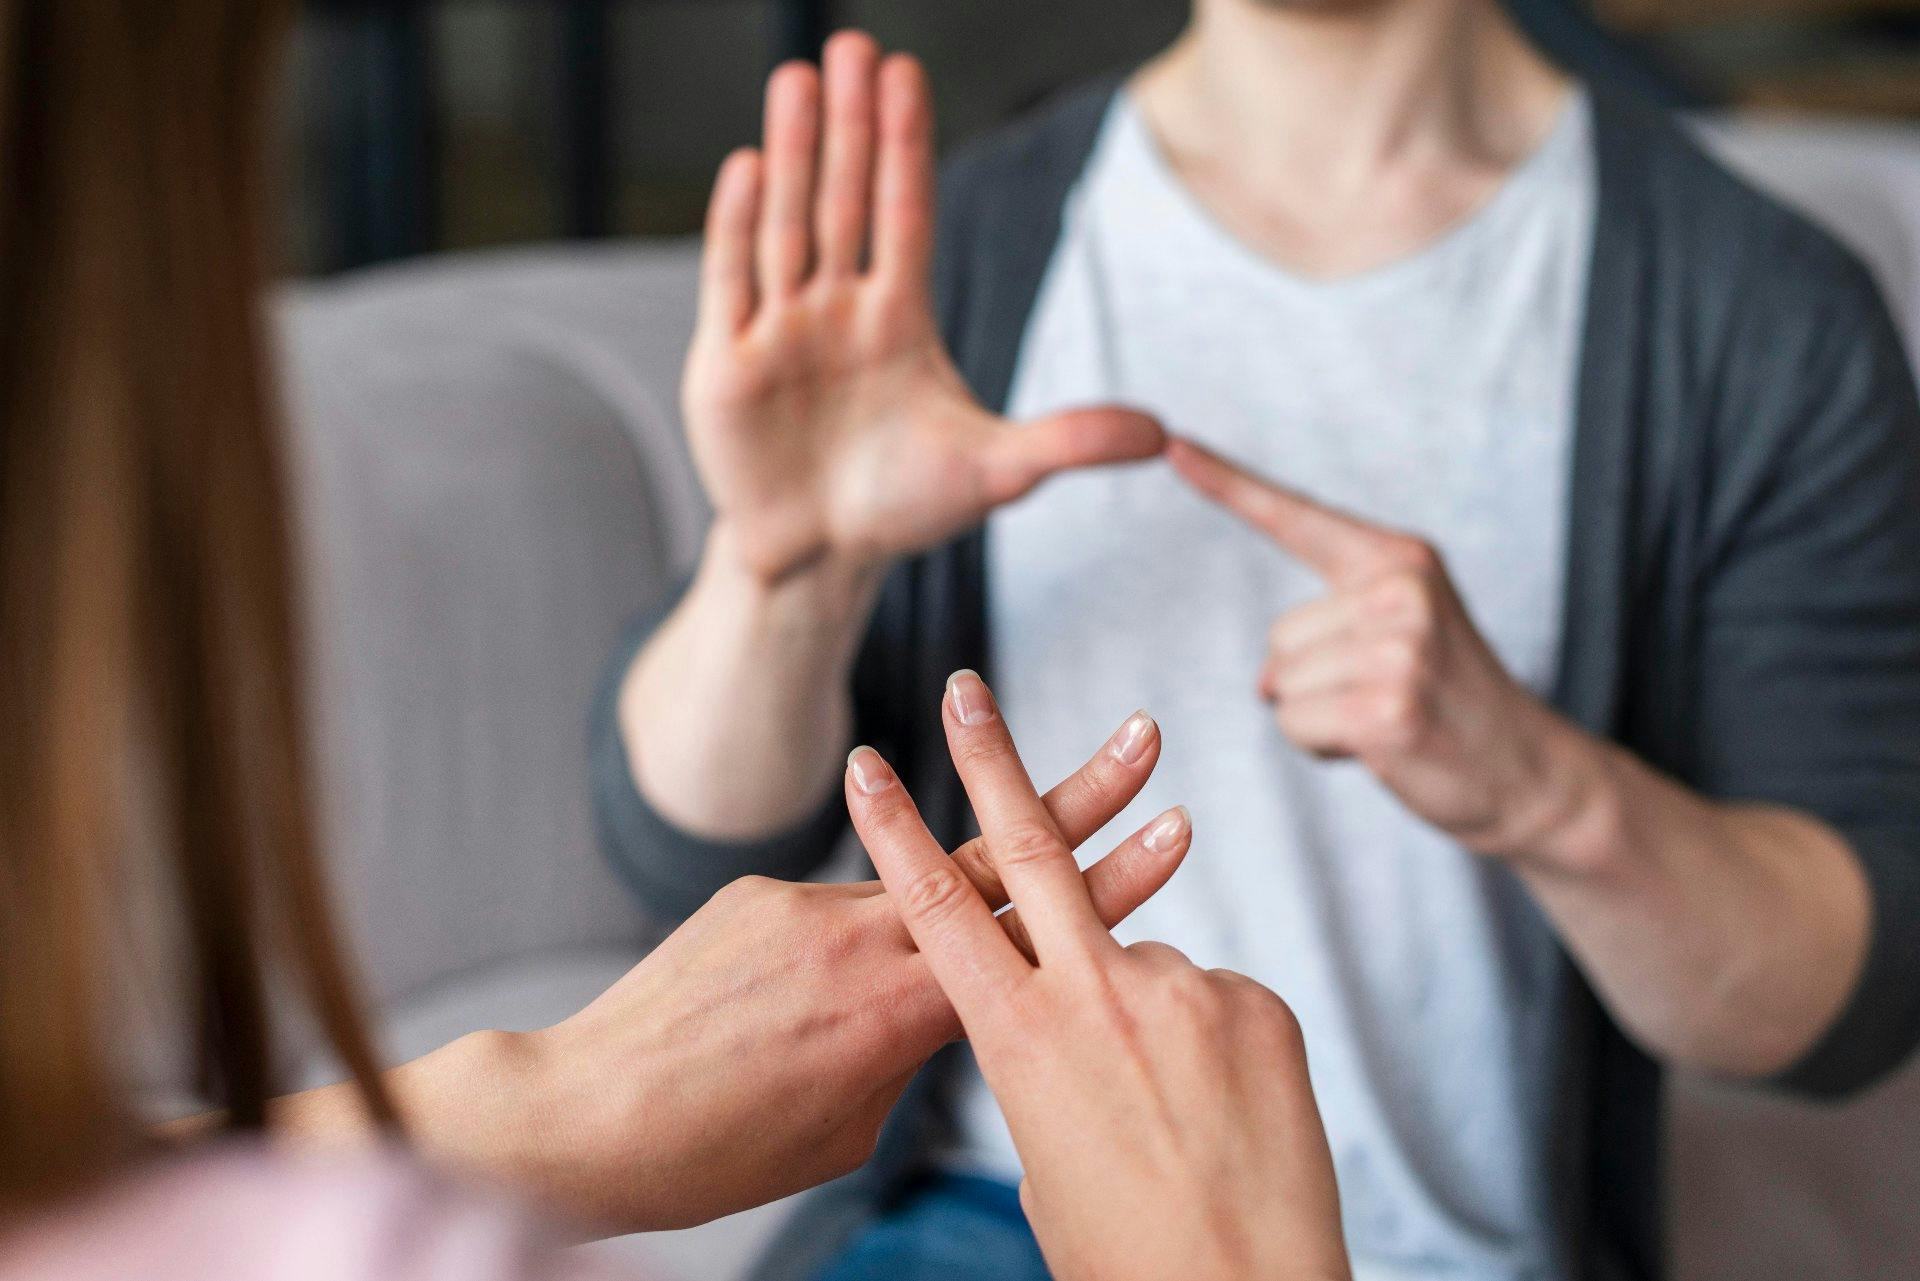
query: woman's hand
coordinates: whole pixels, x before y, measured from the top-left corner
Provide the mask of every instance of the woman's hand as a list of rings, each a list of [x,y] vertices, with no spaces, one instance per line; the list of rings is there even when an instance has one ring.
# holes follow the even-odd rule
[[[683,404],[695,459],[717,514],[716,531],[752,573],[768,582],[822,556],[864,568],[940,543],[1063,468],[1152,456],[1164,443],[1159,426],[1140,414],[1114,409],[1085,410],[1017,427],[978,405],[949,359],[932,318],[928,279],[935,215],[931,103],[923,71],[910,56],[887,57],[863,33],[845,32],[827,42],[823,74],[800,62],[778,68],[767,89],[763,150],[744,149],[729,158],[718,175],[708,214],[699,318],[684,381]]]
[[[1311,1090],[1298,1026],[1280,998],[1243,975],[1198,969],[1174,949],[1155,943],[1123,948],[1110,937],[1074,864],[1071,840],[1035,793],[987,688],[969,672],[951,682],[944,715],[952,755],[982,827],[985,850],[1026,922],[1034,957],[1012,946],[974,886],[933,841],[896,776],[872,749],[859,749],[850,761],[846,791],[853,819],[899,913],[959,1015],[989,1085],[1001,1104],[1026,1170],[1021,1196],[1051,1268],[1064,1281],[1281,1278],[1322,1281],[1348,1277],[1332,1163]]]
[[[933,1052],[959,1034],[959,1022],[877,882],[851,885],[791,884],[750,877],[727,887],[602,996],[573,1017],[537,1033],[477,1033],[388,1074],[413,1138],[427,1154],[458,1170],[509,1185],[567,1220],[599,1233],[689,1226],[783,1196],[850,1171],[870,1156],[882,1122],[909,1078]],[[1159,759],[1160,735],[1150,717],[1136,713],[1083,768],[1047,795],[1046,810],[1071,840],[1082,840],[1101,828],[1138,793]],[[1117,923],[1166,882],[1189,846],[1184,815],[1176,811],[1145,828],[1085,873],[1091,912]],[[333,1087],[282,1101],[275,1118],[298,1138],[364,1138],[367,1129],[351,1091]],[[979,841],[957,850],[951,863],[968,870],[986,903],[1007,901]],[[1001,918],[1008,932],[1024,941],[1022,922],[1012,912]]]

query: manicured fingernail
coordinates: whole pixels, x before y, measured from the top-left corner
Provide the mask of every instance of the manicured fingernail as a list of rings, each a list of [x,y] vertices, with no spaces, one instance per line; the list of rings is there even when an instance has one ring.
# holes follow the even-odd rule
[[[853,776],[856,787],[863,794],[872,795],[884,790],[895,781],[895,774],[879,753],[870,747],[864,745],[855,748],[848,757],[848,767]]]
[[[1148,829],[1143,838],[1144,847],[1151,852],[1164,852],[1176,847],[1180,841],[1186,837],[1191,827],[1190,812],[1181,804],[1163,815]]]
[[[1145,753],[1155,728],[1154,720],[1142,709],[1132,714],[1115,733],[1109,742],[1108,749],[1111,755],[1122,764],[1132,765],[1138,762]]]
[[[957,720],[964,725],[982,724],[994,714],[994,705],[991,693],[977,673],[970,669],[962,669],[950,675],[947,686],[948,696]]]

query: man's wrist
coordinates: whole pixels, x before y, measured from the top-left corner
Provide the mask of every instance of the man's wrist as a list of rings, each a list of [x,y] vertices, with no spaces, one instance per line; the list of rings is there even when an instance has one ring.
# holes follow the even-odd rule
[[[865,621],[888,567],[886,562],[851,557],[833,551],[776,579],[765,578],[742,554],[729,522],[719,517],[709,529],[695,583],[745,604],[753,613],[780,621],[784,626],[817,627],[838,631]]]
[[[1527,780],[1514,799],[1511,820],[1481,851],[1527,870],[1556,875],[1604,875],[1622,847],[1617,772],[1611,767],[1612,748],[1543,706],[1534,709],[1533,723],[1522,737],[1531,762],[1523,773]]]

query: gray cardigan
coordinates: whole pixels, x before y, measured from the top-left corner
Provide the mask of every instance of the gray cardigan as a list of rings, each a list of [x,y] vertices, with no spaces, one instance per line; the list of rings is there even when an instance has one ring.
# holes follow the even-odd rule
[[[1888,1072],[1920,1041],[1920,404],[1889,314],[1863,267],[1826,235],[1721,170],[1661,116],[1597,90],[1594,115],[1599,194],[1573,450],[1565,645],[1553,701],[1564,714],[1710,796],[1774,801],[1819,815],[1844,833],[1866,869],[1874,899],[1873,944],[1857,991],[1831,1030],[1778,1084],[1815,1095],[1844,1095]],[[1062,205],[1090,150],[1115,84],[1093,85],[959,153],[943,175],[937,306],[953,354],[985,405],[1005,404],[1026,321],[1058,236]],[[1566,1276],[1602,1281],[1662,1276],[1660,1069],[1620,1034],[1569,959],[1554,1144],[1555,1201]],[[982,532],[900,565],[886,583],[854,674],[857,734],[895,762],[938,836],[951,847],[969,835],[970,818],[947,759],[936,704],[946,673],[963,666],[990,673]],[[593,787],[608,855],[636,893],[655,910],[683,916],[740,874],[804,877],[821,866],[847,825],[838,796],[800,829],[759,843],[721,844],[693,839],[664,822],[635,791],[616,724],[611,676],[593,719]],[[913,1174],[938,1109],[938,1059],[897,1112],[873,1164],[815,1196],[764,1273],[798,1278]],[[611,670],[618,674],[674,601],[641,618]]]

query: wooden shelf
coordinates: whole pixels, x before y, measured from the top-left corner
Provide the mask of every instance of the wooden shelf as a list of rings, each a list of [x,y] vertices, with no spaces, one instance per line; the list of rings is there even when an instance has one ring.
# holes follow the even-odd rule
[[[1594,12],[1602,23],[1617,30],[1644,33],[1672,32],[1708,25],[1757,20],[1833,20],[1875,15],[1920,13],[1920,0],[1594,0]]]
[[[1805,69],[1758,75],[1735,82],[1734,100],[1745,106],[1861,116],[1920,117],[1920,54],[1902,57],[1846,59]]]

